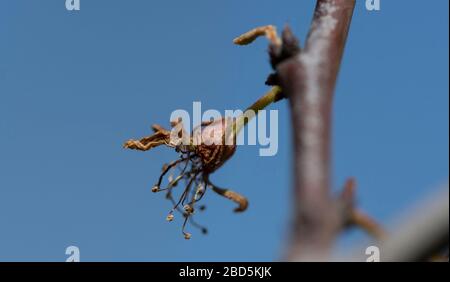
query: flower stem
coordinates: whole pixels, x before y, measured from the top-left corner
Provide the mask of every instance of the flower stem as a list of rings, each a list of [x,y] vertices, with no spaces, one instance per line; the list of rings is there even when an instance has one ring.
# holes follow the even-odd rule
[[[237,136],[242,129],[247,123],[257,115],[259,111],[265,108],[272,103],[275,102],[281,93],[282,89],[278,86],[274,86],[263,96],[257,100],[254,104],[247,108],[243,115],[239,116],[236,120],[234,126],[234,136]],[[253,114],[248,114],[250,110]]]

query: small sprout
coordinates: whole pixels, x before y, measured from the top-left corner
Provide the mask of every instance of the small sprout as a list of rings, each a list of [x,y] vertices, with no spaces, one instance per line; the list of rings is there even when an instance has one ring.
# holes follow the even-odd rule
[[[170,174],[168,177],[168,181],[171,182],[173,182],[174,179],[173,174]]]
[[[159,186],[156,185],[152,187],[151,191],[154,193],[158,192],[159,190]]]
[[[192,235],[191,234],[186,232],[185,234],[184,232],[184,238],[187,240],[191,239]]]
[[[173,221],[174,217],[174,215],[173,214],[169,214],[166,218],[166,220],[170,222]]]

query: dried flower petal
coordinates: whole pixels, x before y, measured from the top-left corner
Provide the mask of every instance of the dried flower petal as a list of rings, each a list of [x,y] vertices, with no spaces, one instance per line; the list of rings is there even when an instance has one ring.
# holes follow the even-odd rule
[[[266,25],[268,26],[263,26],[255,28],[241,35],[233,40],[233,43],[239,45],[247,45],[251,43],[257,38],[261,36],[266,36],[267,38],[272,44],[277,45],[281,45],[281,41],[277,34],[276,29],[273,25]]]
[[[128,140],[128,141],[124,143],[123,147],[125,148],[137,150],[146,151],[158,146],[163,145],[169,145],[170,143],[170,131],[168,131],[164,129],[158,125],[153,125],[153,129],[156,130],[154,134],[143,138],[139,140]]]
[[[238,207],[233,210],[236,212],[242,212],[246,210],[248,206],[248,200],[243,196],[233,191],[228,189],[224,189],[214,186],[212,186],[214,191],[220,195],[229,199],[233,201],[238,204]]]

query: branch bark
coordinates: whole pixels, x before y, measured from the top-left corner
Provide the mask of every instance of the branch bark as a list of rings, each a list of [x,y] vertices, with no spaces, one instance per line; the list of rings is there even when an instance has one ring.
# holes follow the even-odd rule
[[[284,94],[289,99],[292,115],[294,142],[294,178],[295,221],[292,236],[292,243],[287,255],[289,260],[326,260],[329,256],[330,249],[345,220],[341,218],[341,204],[330,194],[330,161],[331,119],[333,94],[347,36],[356,0],[318,0],[309,34],[304,49],[297,55],[281,62],[276,68],[278,78]]]

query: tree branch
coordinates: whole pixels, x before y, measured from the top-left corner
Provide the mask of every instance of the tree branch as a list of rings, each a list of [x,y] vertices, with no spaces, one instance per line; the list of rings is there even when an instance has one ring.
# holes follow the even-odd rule
[[[417,205],[408,208],[406,213],[395,221],[394,227],[384,239],[371,243],[371,245],[379,246],[381,261],[402,262],[428,261],[443,250],[448,249],[449,243],[449,189],[447,183],[444,187]],[[364,261],[367,257],[364,251],[368,244],[362,246],[355,247],[350,257],[343,257],[339,260],[350,261]]]
[[[328,258],[329,252],[337,233],[342,227],[344,219],[341,218],[340,203],[330,195],[330,148],[332,100],[339,68],[356,0],[318,0],[316,6],[313,20],[305,47],[298,55],[283,61],[276,68],[278,78],[284,94],[290,101],[294,134],[294,166],[295,186],[294,192],[295,206],[295,220],[292,237],[292,244],[287,257],[292,260],[324,260]]]
[[[449,239],[449,192],[448,186],[423,202],[420,206],[409,212],[408,218],[401,220],[400,223],[387,239],[381,242],[380,248],[382,261],[404,262],[425,261],[430,260],[435,255],[446,248],[448,251]]]

